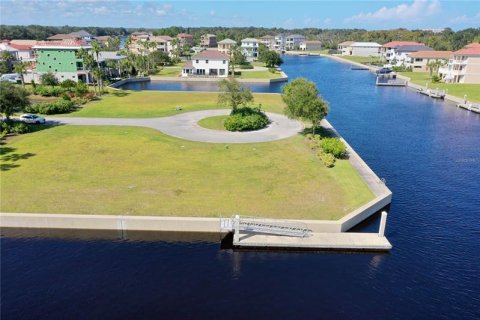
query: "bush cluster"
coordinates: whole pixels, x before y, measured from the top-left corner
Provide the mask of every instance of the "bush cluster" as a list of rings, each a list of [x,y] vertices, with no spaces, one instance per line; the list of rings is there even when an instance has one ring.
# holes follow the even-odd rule
[[[29,132],[29,125],[26,124],[20,121],[10,119],[9,121],[4,120],[0,121],[0,128],[1,136],[5,136],[5,135],[10,133],[21,134]]]
[[[32,92],[36,95],[47,96],[45,97],[53,96],[57,97],[61,95],[67,91],[67,89],[62,87],[56,87],[41,85],[37,85],[33,87],[32,88]]]
[[[226,118],[224,123],[226,130],[231,131],[247,131],[258,130],[264,128],[269,124],[269,120],[265,113],[258,108],[242,107],[243,108],[238,108],[233,111],[232,112],[229,117]]]
[[[254,69],[254,66],[250,64],[241,64],[243,65],[239,65],[239,69],[247,70],[252,69]]]
[[[328,137],[328,136],[325,130],[320,130],[320,134],[316,134],[314,135],[310,133],[306,135],[306,140],[308,145],[312,150],[317,151],[317,155],[324,165],[329,168],[334,166],[336,159],[343,159],[346,155],[346,147],[344,143],[338,138],[334,137]]]
[[[53,102],[40,103],[35,105],[31,105],[24,110],[29,113],[37,113],[50,115],[51,114],[60,114],[67,113],[71,112],[75,110],[75,104],[72,100],[60,99],[60,100]]]

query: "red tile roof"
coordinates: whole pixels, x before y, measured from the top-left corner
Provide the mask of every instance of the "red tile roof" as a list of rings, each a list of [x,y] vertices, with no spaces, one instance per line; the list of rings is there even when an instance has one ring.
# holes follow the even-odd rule
[[[188,38],[192,37],[193,39],[193,35],[185,33],[180,33],[176,36],[182,38]]]
[[[216,50],[205,50],[193,56],[192,55],[192,59],[201,59],[220,60],[230,60],[230,57],[227,55]]]
[[[11,43],[10,42],[9,46],[18,50],[30,50],[32,49],[32,45],[23,45]]]
[[[425,44],[413,41],[391,41],[393,42],[389,42],[383,45],[383,47],[388,48],[394,48],[399,46],[412,45],[423,45]]]
[[[454,55],[473,56],[480,56],[480,44],[471,44],[464,47],[464,48],[454,52]]]
[[[433,58],[444,59],[448,59],[453,57],[453,52],[449,51],[417,51],[419,52],[414,52],[410,54],[410,57],[415,58]]]

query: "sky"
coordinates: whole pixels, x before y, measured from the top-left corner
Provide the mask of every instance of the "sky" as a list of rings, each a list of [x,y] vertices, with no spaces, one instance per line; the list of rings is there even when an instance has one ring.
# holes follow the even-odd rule
[[[0,23],[10,25],[23,25],[34,24],[54,26],[66,25],[75,26],[85,26],[139,28],[158,28],[172,26],[195,27],[211,27],[215,26],[234,27],[274,27],[291,29],[312,27],[328,29],[345,28],[359,28],[371,30],[400,28],[415,29],[435,29],[447,27],[457,30],[473,27],[480,28],[480,0],[460,1],[425,0],[383,1],[343,0],[291,1],[275,0],[253,1],[238,0],[210,1],[164,1],[130,0],[0,0]]]

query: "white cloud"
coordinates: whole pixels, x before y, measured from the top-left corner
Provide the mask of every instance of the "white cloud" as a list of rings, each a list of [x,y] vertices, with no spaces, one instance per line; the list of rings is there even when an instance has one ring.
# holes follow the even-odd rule
[[[308,17],[304,19],[304,26],[308,27],[312,27],[318,25],[320,21],[320,19],[316,18],[312,18]]]
[[[450,20],[450,23],[455,24],[463,24],[467,23],[476,24],[480,24],[480,12],[478,12],[475,16],[469,17],[466,15],[458,16]]]
[[[93,8],[93,12],[94,14],[103,15],[107,14],[111,11],[105,6],[100,6],[102,7],[95,7]]]
[[[414,2],[410,4],[406,3],[400,4],[394,7],[389,8],[385,6],[374,12],[361,13],[345,19],[345,22],[349,23],[354,22],[365,22],[386,21],[390,21],[394,20],[399,21],[413,21],[418,20],[424,17],[433,15],[441,11],[441,6],[439,0],[414,0]]]
[[[213,17],[214,16],[216,15],[216,12],[213,10],[212,9],[209,13],[209,15]]]

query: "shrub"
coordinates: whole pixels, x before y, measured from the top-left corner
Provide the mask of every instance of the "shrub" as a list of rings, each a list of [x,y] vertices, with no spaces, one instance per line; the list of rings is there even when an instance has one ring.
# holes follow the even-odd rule
[[[441,78],[437,75],[433,75],[431,79],[432,83],[436,83],[440,82]]]
[[[58,97],[59,96],[66,91],[66,89],[59,87],[49,87],[42,85],[38,85],[34,87],[33,86],[32,90],[34,94],[44,96],[54,96]]]
[[[74,81],[70,79],[67,79],[60,83],[61,84],[59,85],[63,88],[69,89],[70,90],[76,87],[77,83]]]
[[[346,154],[346,148],[343,142],[338,138],[325,138],[320,141],[320,146],[323,152],[326,153],[331,154],[336,158],[343,158]]]
[[[237,108],[234,112],[233,110],[229,117],[225,119],[224,125],[227,131],[245,131],[258,130],[266,127],[269,123],[268,117],[258,108],[242,107],[244,108]]]
[[[41,83],[45,85],[55,86],[58,85],[59,81],[58,80],[55,76],[54,74],[49,72],[50,73],[45,73],[40,76]]]
[[[88,86],[82,81],[80,81],[76,84],[75,88],[75,92],[77,95],[78,96],[82,96],[89,92]]]
[[[10,121],[0,121],[0,132],[2,132],[4,136],[5,135],[9,133],[12,133],[21,134],[29,132],[29,126],[26,124],[20,121],[12,120],[8,120]]]
[[[270,68],[267,70],[271,73],[276,73],[279,71],[275,68]]]
[[[75,105],[73,101],[61,99],[51,103],[41,103],[31,106],[26,109],[26,112],[33,113],[48,114],[46,115],[55,114],[59,114],[68,113],[74,111]]]
[[[248,69],[254,69],[254,66],[250,64],[243,64],[239,66],[239,69],[247,70]]]
[[[335,157],[332,155],[333,154],[320,152],[317,155],[324,165],[329,168],[333,167],[335,163]]]

